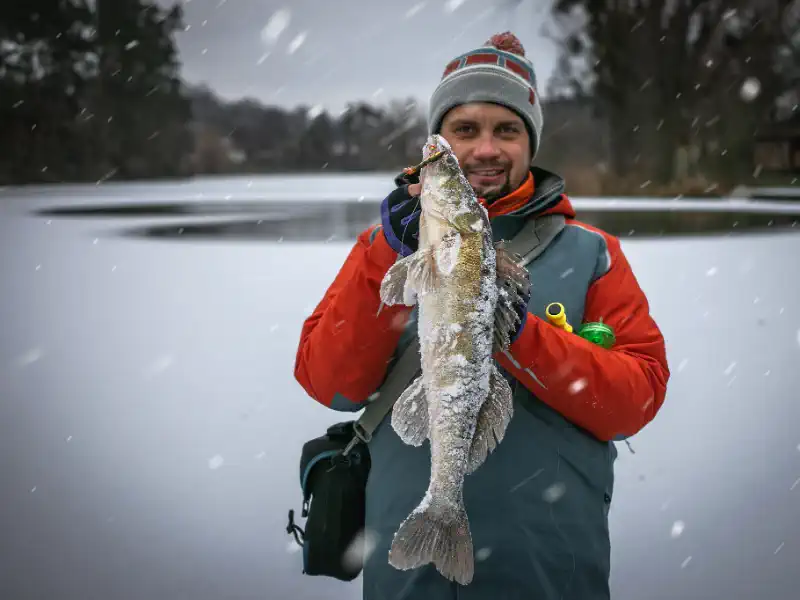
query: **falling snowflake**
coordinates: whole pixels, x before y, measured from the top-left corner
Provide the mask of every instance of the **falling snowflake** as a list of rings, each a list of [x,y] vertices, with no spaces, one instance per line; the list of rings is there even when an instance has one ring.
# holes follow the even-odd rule
[[[708,277],[712,277],[716,275],[718,271],[718,267],[710,267],[706,272],[706,276]]]
[[[677,368],[677,372],[680,372],[684,370],[688,364],[688,359],[684,359],[678,364]]]
[[[446,0],[444,8],[445,12],[452,13],[458,9],[463,3],[464,5],[465,0]]]
[[[291,55],[295,53],[304,43],[307,36],[307,32],[302,32],[295,36],[289,44],[287,50],[287,54]]]
[[[426,2],[419,2],[411,7],[405,14],[404,18],[408,19],[411,18],[422,10],[425,6]]]
[[[23,368],[28,366],[36,362],[41,359],[44,353],[40,348],[35,348],[30,350],[24,354],[20,356],[14,361],[16,366],[19,368]]]
[[[692,560],[692,556],[688,556],[682,563],[681,565],[681,569],[682,569],[686,568],[691,561]]]
[[[218,469],[223,465],[224,461],[223,457],[220,455],[216,455],[210,459],[209,459],[208,463],[209,469],[214,470]]]
[[[267,44],[272,44],[276,43],[291,21],[291,11],[285,7],[276,11],[270,18],[261,32],[261,40]]]
[[[726,376],[731,374],[735,368],[737,363],[735,361],[731,363],[730,363],[728,367],[725,369],[724,373]]]
[[[558,501],[564,494],[566,490],[565,484],[561,482],[556,482],[550,486],[544,491],[542,496],[544,500],[549,503],[554,503]]]
[[[741,98],[746,102],[750,102],[757,98],[761,90],[761,85],[759,80],[754,77],[747,78],[742,85],[740,91]]]
[[[785,545],[785,542],[781,542],[778,546],[774,552],[775,555],[777,555]]]
[[[484,547],[477,550],[475,554],[475,561],[481,562],[488,559],[492,552],[491,548],[487,547]]]
[[[800,345],[800,330],[799,328],[796,334],[796,340],[798,344],[799,347]]]
[[[569,386],[569,390],[571,394],[576,394],[585,389],[588,383],[587,378],[581,378],[572,382]]]
[[[674,540],[681,536],[685,528],[684,522],[679,520],[674,522],[672,526],[671,532],[671,536]]]
[[[346,550],[341,561],[348,567],[357,567],[368,559],[377,546],[378,537],[376,533],[367,529],[365,529],[358,533]]]
[[[174,362],[174,357],[166,353],[154,361],[145,371],[145,378],[151,378],[167,370]]]

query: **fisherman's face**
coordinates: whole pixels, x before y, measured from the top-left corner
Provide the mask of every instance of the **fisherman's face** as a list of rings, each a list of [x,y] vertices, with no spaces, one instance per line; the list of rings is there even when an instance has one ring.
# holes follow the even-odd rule
[[[478,196],[491,201],[511,193],[521,185],[527,176],[531,159],[530,138],[522,118],[514,112],[504,107],[488,103],[470,103],[455,107],[446,114],[442,122],[441,133],[451,146],[466,177]]]

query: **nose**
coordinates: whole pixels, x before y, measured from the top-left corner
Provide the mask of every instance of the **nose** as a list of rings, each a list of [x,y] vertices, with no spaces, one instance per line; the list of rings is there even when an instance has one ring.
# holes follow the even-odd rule
[[[493,136],[489,135],[482,135],[473,150],[473,158],[480,160],[490,160],[498,157],[500,153],[495,143]]]

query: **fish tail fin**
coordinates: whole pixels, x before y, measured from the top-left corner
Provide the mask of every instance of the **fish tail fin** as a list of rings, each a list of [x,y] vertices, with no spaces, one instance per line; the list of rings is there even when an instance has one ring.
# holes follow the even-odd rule
[[[483,464],[488,456],[503,439],[508,426],[513,416],[513,393],[508,382],[498,370],[496,364],[493,364],[490,376],[488,394],[479,411],[467,465],[467,474],[472,473]]]
[[[400,570],[409,570],[431,563],[446,578],[465,586],[471,582],[474,572],[473,543],[467,513],[462,500],[457,504],[439,505],[432,503],[426,503],[416,508],[401,525],[394,537],[389,555],[389,564]]]

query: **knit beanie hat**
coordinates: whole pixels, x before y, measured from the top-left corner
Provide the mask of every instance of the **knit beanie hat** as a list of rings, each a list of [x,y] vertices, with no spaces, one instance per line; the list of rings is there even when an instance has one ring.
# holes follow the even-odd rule
[[[543,125],[543,117],[535,73],[531,63],[526,57],[522,44],[510,31],[492,36],[483,46],[454,58],[446,67],[441,80],[431,97],[428,121],[429,133],[439,133],[444,115],[457,105],[474,102],[488,102],[498,104],[515,111],[524,121],[531,139],[531,159],[537,154]]]

